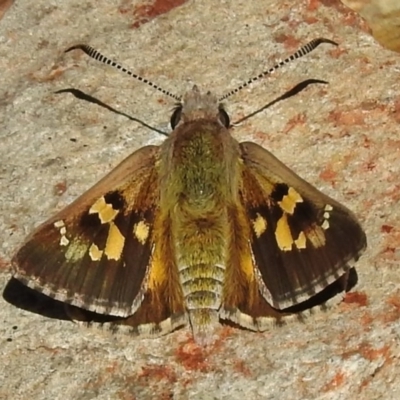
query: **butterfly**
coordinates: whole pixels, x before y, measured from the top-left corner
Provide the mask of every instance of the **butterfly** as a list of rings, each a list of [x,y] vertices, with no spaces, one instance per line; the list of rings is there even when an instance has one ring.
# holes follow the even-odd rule
[[[12,259],[13,275],[26,285],[66,304],[73,319],[88,321],[95,315],[104,315],[106,323],[113,330],[124,329],[141,336],[156,337],[190,324],[195,340],[205,342],[222,320],[255,331],[261,331],[308,307],[310,300],[317,298],[329,287],[338,283],[338,290],[345,290],[352,265],[366,248],[366,235],[352,212],[302,179],[267,150],[253,142],[238,142],[229,134],[230,120],[221,101],[210,92],[202,93],[195,85],[175,107],[171,119],[172,132],[160,146],[146,146],[134,152],[105,177],[71,204],[41,225],[29,236]],[[71,49],[79,48],[94,58],[136,76],[87,45],[78,45]],[[326,39],[315,39],[274,68],[309,52],[322,43],[335,43]],[[145,82],[167,94],[164,90],[141,78]],[[252,79],[229,95],[256,79]]]

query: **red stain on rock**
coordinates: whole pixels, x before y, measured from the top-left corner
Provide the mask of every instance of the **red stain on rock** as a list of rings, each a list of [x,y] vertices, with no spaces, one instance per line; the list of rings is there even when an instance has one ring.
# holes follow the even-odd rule
[[[346,126],[363,125],[365,124],[364,115],[363,111],[356,109],[351,110],[335,110],[331,112],[328,119],[331,122],[338,126]]]
[[[192,340],[176,348],[175,355],[178,363],[182,365],[186,370],[206,372],[210,370],[210,367],[206,360],[207,360],[209,354],[207,350],[199,346]]]
[[[319,9],[322,5],[326,7],[334,8],[343,13],[349,11],[349,9],[343,5],[343,3],[339,0],[308,0],[307,11],[315,11]]]
[[[326,384],[322,389],[323,392],[328,392],[336,389],[341,386],[345,383],[345,379],[346,377],[344,373],[342,372],[337,372],[331,380],[331,381]]]
[[[286,134],[292,130],[294,128],[299,125],[304,125],[307,119],[305,114],[304,113],[300,113],[289,119],[289,120],[286,124],[285,128],[284,128],[282,133],[285,134]]]
[[[368,305],[368,299],[366,294],[361,292],[350,292],[346,294],[344,298],[344,302],[347,304],[355,304],[361,306],[359,307],[364,307]]]
[[[317,17],[310,15],[308,15],[304,17],[304,22],[309,25],[312,25],[320,21],[319,20]]]
[[[347,350],[341,354],[343,360],[349,359],[351,357],[358,354],[365,359],[371,362],[383,358],[385,363],[390,364],[392,361],[392,353],[389,345],[385,344],[378,348],[373,347],[370,343],[366,342],[362,342],[355,347]]]
[[[371,345],[367,343],[364,343],[360,345],[359,350],[359,354],[360,354],[366,359],[370,361],[373,361],[383,357],[386,361],[390,361],[391,355],[390,347],[389,345],[385,345],[380,348],[375,348],[371,346]]]
[[[399,295],[396,294],[389,297],[386,301],[388,304],[396,308],[400,313],[400,299]]]
[[[274,40],[278,43],[282,43],[285,47],[286,48],[290,50],[297,49],[301,46],[301,42],[293,36],[282,33],[281,33],[274,35]]]
[[[384,233],[389,233],[393,231],[394,227],[390,225],[383,224],[381,227],[381,232]]]
[[[240,359],[240,360],[233,361],[233,369],[234,371],[239,373],[245,377],[250,378],[252,375],[250,370],[246,362],[245,361]]]
[[[142,366],[142,370],[138,377],[147,381],[148,382],[164,380],[174,384],[177,380],[176,372],[169,366],[165,365],[151,365],[143,367]]]
[[[355,27],[356,26],[360,28],[364,31],[370,31],[365,21],[355,12],[346,6],[339,0],[308,0],[308,2],[306,10],[307,14],[318,14],[318,9],[322,6],[333,8],[339,12],[343,17],[342,21],[344,25]]]
[[[307,11],[314,11],[318,9],[321,5],[321,1],[319,0],[309,0],[308,3],[307,7]]]
[[[370,329],[376,318],[369,312],[366,312],[361,316],[360,321],[361,325],[368,331]]]
[[[390,306],[390,310],[389,311],[384,313],[382,318],[384,323],[389,323],[400,320],[400,298],[398,294],[393,294],[387,298],[386,303]]]
[[[323,180],[332,184],[332,186],[335,186],[337,178],[337,171],[333,169],[332,165],[325,166],[327,167],[323,169],[319,175],[319,178]]]
[[[136,20],[132,25],[133,28],[137,28],[145,23],[146,23],[160,15],[164,14],[179,6],[183,5],[187,0],[154,0],[153,2],[145,4],[139,5],[132,11]]]
[[[345,6],[344,6],[342,2],[339,0],[316,0],[318,1],[322,4],[327,7],[331,7],[337,9],[338,11],[342,11],[344,12],[350,10]]]
[[[397,250],[400,246],[400,231],[394,227],[387,235],[383,235],[383,239],[381,245],[382,250],[378,254],[379,259],[384,260],[398,261],[399,256]],[[388,265],[390,269],[390,266],[392,263]]]
[[[54,195],[59,196],[60,196],[65,193],[65,192],[67,189],[67,185],[66,181],[62,181],[55,184],[53,190]]]
[[[391,199],[394,204],[400,200],[400,186],[399,184],[395,184],[391,186],[382,194],[387,197]],[[395,149],[396,144],[392,141],[388,141],[388,145],[390,142],[390,145],[391,149]]]

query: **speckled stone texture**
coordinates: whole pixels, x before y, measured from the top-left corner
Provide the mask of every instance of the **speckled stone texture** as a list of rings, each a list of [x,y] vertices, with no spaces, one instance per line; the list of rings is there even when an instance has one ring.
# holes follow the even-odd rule
[[[399,399],[400,260],[400,136],[399,55],[380,46],[367,31],[361,18],[337,1],[242,0],[162,1],[91,0],[36,1],[17,0],[0,19],[0,284],[4,292],[0,307],[0,399],[110,399],[131,400],[154,399],[250,399],[334,399]],[[49,310],[43,299],[28,292],[25,301],[18,300],[20,288],[10,285],[9,260],[31,229],[65,206],[136,149],[146,144],[160,144],[165,137],[137,122],[66,93],[54,94],[58,90],[76,88],[133,117],[161,130],[167,130],[173,101],[152,89],[86,57],[79,51],[63,54],[67,47],[84,42],[178,95],[195,84],[222,94],[288,55],[313,38],[322,36],[339,42],[339,48],[326,45],[229,99],[228,109],[234,121],[258,109],[302,81],[310,78],[328,80],[330,85],[312,85],[294,97],[278,103],[234,128],[232,134],[239,140],[251,140],[263,145],[307,180],[357,213],[368,235],[368,250],[356,265],[360,282],[341,304],[326,313],[318,313],[303,323],[295,323],[260,334],[222,326],[217,343],[203,350],[193,343],[188,328],[156,340],[140,340],[91,329],[84,329],[64,319],[56,318],[58,304]]]

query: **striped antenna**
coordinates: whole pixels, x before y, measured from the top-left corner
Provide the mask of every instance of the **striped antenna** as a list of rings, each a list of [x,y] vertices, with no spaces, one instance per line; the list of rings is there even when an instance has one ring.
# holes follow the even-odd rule
[[[92,47],[87,45],[79,44],[69,48],[65,51],[66,53],[73,50],[78,49],[82,50],[85,53],[92,58],[103,63],[111,66],[125,73],[131,77],[150,86],[155,89],[168,96],[180,102],[182,98],[162,88],[150,81],[128,70],[118,63],[110,59],[102,54]]]
[[[272,73],[278,69],[294,60],[302,57],[312,51],[322,43],[328,43],[337,46],[337,43],[328,39],[322,38],[317,38],[312,40],[307,44],[302,47],[297,51],[293,54],[284,60],[279,62],[279,63],[265,71],[243,83],[236,88],[230,91],[218,99],[219,103],[220,102],[235,94],[252,83]]]

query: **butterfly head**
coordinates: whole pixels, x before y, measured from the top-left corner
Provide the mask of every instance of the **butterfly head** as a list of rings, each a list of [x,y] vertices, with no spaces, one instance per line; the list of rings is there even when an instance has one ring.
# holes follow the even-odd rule
[[[170,120],[171,126],[174,130],[180,123],[204,119],[211,120],[216,120],[224,127],[228,128],[230,124],[229,116],[225,110],[223,104],[218,102],[218,99],[209,91],[204,94],[200,92],[199,88],[195,84],[192,89],[185,94],[182,102],[178,103],[175,108]]]

